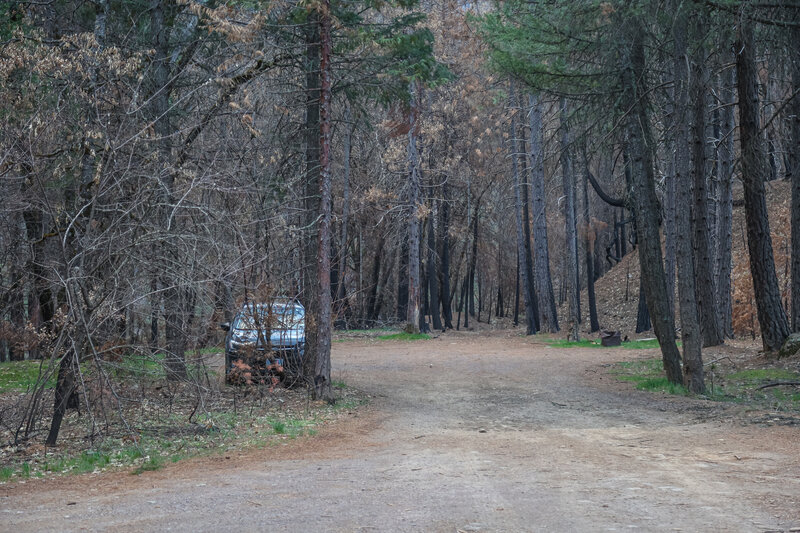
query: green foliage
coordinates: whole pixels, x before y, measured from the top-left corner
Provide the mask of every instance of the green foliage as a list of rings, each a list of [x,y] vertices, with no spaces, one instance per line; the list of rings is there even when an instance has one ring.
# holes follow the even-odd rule
[[[609,42],[614,39],[613,23],[618,17],[617,10],[624,6],[612,7],[610,2],[597,0],[581,2],[549,2],[545,4],[514,0],[504,3],[496,10],[477,19],[480,33],[488,45],[488,54],[492,68],[518,79],[533,89],[565,94],[595,94],[608,80],[607,55],[614,52]]]
[[[400,332],[395,334],[379,335],[377,338],[380,340],[391,340],[408,341],[427,340],[431,339],[430,335],[422,333],[414,333]]]

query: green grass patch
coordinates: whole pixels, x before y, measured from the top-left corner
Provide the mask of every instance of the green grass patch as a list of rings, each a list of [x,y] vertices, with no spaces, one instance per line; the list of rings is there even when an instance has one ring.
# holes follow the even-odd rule
[[[591,339],[583,339],[577,342],[560,339],[548,343],[548,346],[559,348],[618,348],[616,347],[606,347],[602,346],[600,339],[593,340]],[[643,339],[641,340],[633,340],[622,343],[620,347],[627,349],[648,349],[659,348],[660,345],[657,339]]]
[[[800,389],[793,386],[781,386],[758,389],[764,385],[781,382],[800,382],[800,372],[778,368],[763,368],[732,371],[725,371],[713,363],[705,368],[706,397],[711,400],[744,404],[755,408],[800,413]],[[687,396],[688,392],[683,386],[669,383],[664,375],[663,364],[660,358],[615,363],[609,372],[619,380],[634,383],[638,390],[658,391]]]
[[[27,360],[25,361],[12,361],[0,363],[0,393],[15,391],[24,391],[29,389],[36,385],[38,381],[40,373],[40,368],[43,372],[47,370],[48,361],[34,360]],[[45,387],[51,388],[54,387],[56,378],[55,373],[49,377]]]
[[[390,341],[388,340],[408,341],[427,340],[431,339],[430,335],[423,333],[414,333],[401,332],[397,333],[376,336],[379,340]]]
[[[346,383],[343,381],[333,380],[331,385],[335,388],[340,390],[344,390],[348,388]]]
[[[610,373],[622,381],[627,381],[635,384],[637,390],[642,390],[654,392],[665,392],[670,394],[687,395],[688,391],[685,387],[669,382],[665,376],[661,359],[648,359],[642,360],[621,362],[614,365]]]

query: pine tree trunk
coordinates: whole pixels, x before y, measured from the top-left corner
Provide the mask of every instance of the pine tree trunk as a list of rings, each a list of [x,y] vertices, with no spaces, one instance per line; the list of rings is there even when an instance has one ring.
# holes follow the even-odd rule
[[[520,144],[519,161],[520,169],[522,198],[523,212],[523,222],[526,268],[528,283],[528,288],[533,311],[533,322],[534,332],[538,332],[540,328],[540,315],[534,273],[531,242],[530,199],[529,195],[530,185],[526,180],[529,174],[526,170],[528,160],[527,155],[525,128],[521,126],[520,131]],[[518,108],[521,112],[524,107],[521,102]]]
[[[512,82],[511,91],[511,102],[512,112],[510,126],[510,132],[512,143],[512,175],[515,199],[515,209],[517,240],[518,268],[520,283],[518,292],[522,292],[525,307],[526,335],[536,334],[535,310],[530,287],[533,282],[531,271],[528,267],[530,262],[530,254],[529,235],[526,230],[528,218],[526,214],[528,207],[522,190],[527,188],[522,182],[522,171],[520,163],[521,152],[519,145],[517,122],[517,115],[518,111],[515,89]],[[518,318],[518,312],[515,311],[515,323]]]
[[[772,242],[766,205],[764,182],[767,172],[765,156],[760,135],[758,88],[755,41],[753,37],[752,22],[745,13],[740,19],[738,30],[737,55],[736,60],[742,175],[749,255],[758,319],[761,331],[763,346],[766,351],[774,351],[779,349],[790,332],[788,321],[782,305],[775,269]]]
[[[721,137],[718,148],[719,201],[717,218],[718,222],[717,249],[717,310],[723,334],[729,338],[733,338],[732,315],[731,279],[732,263],[732,216],[733,198],[732,191],[735,123],[734,116],[734,99],[735,71],[732,67],[723,71],[720,92],[723,106],[721,124]]]
[[[441,263],[440,268],[441,282],[441,301],[443,318],[445,328],[453,329],[450,281],[450,267],[449,212],[450,207],[449,203],[448,186],[446,181],[442,186],[442,198],[440,213],[440,235],[439,240],[441,244]]]
[[[542,111],[538,97],[530,93],[529,97],[530,117],[530,177],[531,203],[533,220],[534,262],[535,270],[534,283],[539,302],[540,325],[543,330],[553,333],[559,331],[559,326],[551,275],[550,266],[547,226],[546,197],[544,186],[544,172],[543,163],[544,159]]]
[[[439,309],[440,298],[439,293],[436,258],[436,242],[433,219],[433,212],[428,218],[428,266],[429,304],[430,307],[429,312],[431,316],[433,329],[442,330],[442,323],[440,318]]]
[[[472,233],[472,250],[470,258],[470,262],[468,280],[469,278],[468,293],[468,315],[475,317],[475,280],[477,257],[478,229],[478,223],[479,207],[477,203],[476,203],[473,216]]]
[[[678,209],[676,213],[676,249],[678,276],[678,293],[684,361],[684,383],[694,392],[702,392],[704,385],[702,361],[702,340],[698,313],[692,243],[691,238],[691,212],[687,209]],[[675,141],[675,174],[676,204],[682,206],[692,205],[692,191],[690,150],[689,111],[689,98],[687,58],[686,11],[676,1],[674,5],[680,19],[673,25],[674,53]]]
[[[654,144],[650,134],[647,112],[647,88],[645,72],[644,29],[640,20],[634,18],[627,26],[629,42],[628,55],[623,61],[623,108],[628,111],[625,127],[627,135],[627,148],[630,153],[631,178],[629,186],[631,202],[636,223],[638,249],[647,306],[650,311],[655,333],[661,346],[663,363],[668,380],[673,383],[682,383],[680,356],[674,339],[675,335],[672,313],[667,309],[668,302],[661,250],[661,241],[658,226],[658,201],[656,195],[651,149]]]
[[[788,158],[792,186],[791,205],[791,289],[792,311],[792,331],[796,332],[800,331],[800,94],[797,93],[800,89],[800,28],[795,27],[790,32],[790,41],[792,45],[792,87],[794,91],[794,95],[788,107],[787,115],[791,118],[789,130],[790,138]]]
[[[703,342],[703,348],[722,344],[722,335],[715,306],[715,281],[712,243],[710,238],[711,226],[709,219],[706,138],[707,129],[705,112],[706,90],[705,54],[703,45],[697,45],[692,60],[691,88],[693,109],[692,126],[693,160],[693,198],[692,221],[696,284],[696,295]],[[702,22],[694,22],[695,37],[701,39],[703,26]],[[694,10],[693,16],[697,21],[702,19],[701,8]]]
[[[562,97],[560,106],[562,135],[561,142],[561,162],[563,181],[565,232],[566,248],[565,252],[566,276],[566,295],[569,307],[568,314],[568,338],[572,341],[579,341],[579,328],[580,318],[578,284],[578,263],[577,240],[575,206],[575,185],[571,154],[571,143],[567,120],[567,101]]]
[[[305,178],[303,186],[304,216],[303,273],[302,301],[306,312],[306,345],[303,360],[303,377],[311,388],[315,387],[313,382],[316,372],[316,363],[318,344],[317,340],[320,308],[317,260],[318,234],[319,230],[318,219],[321,208],[320,186],[321,182],[321,164],[320,108],[321,96],[320,61],[321,53],[319,12],[313,11],[310,15],[305,31],[306,60],[305,101],[306,120],[305,125]]]
[[[348,230],[350,207],[350,169],[352,137],[354,127],[351,108],[348,102],[346,109],[345,123],[345,134],[343,152],[344,159],[342,208],[340,238],[340,247],[338,273],[339,279],[336,297],[339,314],[344,314],[348,308],[346,286],[348,247]]]
[[[638,302],[637,312],[636,333],[641,333],[647,331],[652,327],[649,312],[647,306],[644,287],[640,279],[640,284]]]
[[[411,82],[410,91],[412,96],[409,117],[408,149],[409,195],[408,220],[408,302],[406,318],[406,330],[419,333],[420,313],[420,260],[419,256],[420,244],[420,223],[418,211],[420,192],[419,160],[417,150],[417,115],[419,108],[419,96],[415,81]]]
[[[595,332],[600,330],[597,312],[595,291],[594,246],[594,240],[592,224],[591,224],[588,195],[588,165],[587,167],[583,182],[583,215],[585,227],[585,236],[584,241],[586,265],[587,290],[590,320],[590,332]]]

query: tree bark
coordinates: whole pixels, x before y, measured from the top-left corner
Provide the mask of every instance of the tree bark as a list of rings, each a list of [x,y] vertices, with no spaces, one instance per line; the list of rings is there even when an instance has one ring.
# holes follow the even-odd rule
[[[434,216],[432,212],[428,218],[428,255],[427,260],[429,296],[429,312],[431,316],[432,323],[432,327],[438,330],[442,330],[442,324],[439,312],[439,306],[440,300],[438,282],[436,258],[436,243],[434,223],[433,224]]]
[[[702,340],[698,313],[692,243],[691,238],[691,212],[684,208],[676,211],[676,249],[678,276],[678,293],[684,361],[684,384],[694,392],[701,392],[705,389],[702,362]],[[687,39],[686,31],[687,17],[685,8],[676,0],[673,5],[679,17],[673,27],[674,52],[675,142],[675,173],[676,203],[681,206],[692,206],[692,191],[690,149],[688,76]]]
[[[521,282],[520,286],[525,307],[526,335],[532,335],[536,333],[535,310],[530,287],[533,283],[532,270],[528,268],[530,261],[530,252],[529,235],[527,229],[527,215],[528,206],[525,200],[527,195],[523,195],[523,189],[528,188],[522,183],[521,174],[522,170],[519,163],[521,153],[518,140],[517,115],[519,111],[517,104],[514,86],[512,81],[511,92],[511,102],[512,112],[510,125],[511,129],[512,149],[512,174],[515,198],[515,209],[517,236],[518,269]],[[515,312],[515,321],[518,316]]]
[[[585,236],[584,241],[586,265],[587,290],[590,320],[590,332],[595,332],[600,330],[597,312],[595,290],[594,248],[594,241],[596,237],[592,225],[590,215],[588,195],[588,161],[585,161],[586,166],[583,183],[583,215],[585,227]]]
[[[406,327],[408,331],[419,333],[420,313],[420,260],[419,256],[420,244],[420,223],[418,210],[419,206],[420,187],[419,160],[417,149],[417,115],[419,107],[419,96],[415,81],[410,83],[411,103],[409,117],[408,150],[409,196],[408,219],[408,301],[406,319]]]
[[[442,187],[442,200],[440,208],[440,235],[439,240],[441,247],[441,262],[440,266],[441,282],[441,302],[445,329],[446,328],[452,329],[452,314],[450,282],[450,266],[449,213],[450,207],[449,202],[448,185],[446,180]]]
[[[795,27],[789,33],[793,58],[791,65],[793,96],[789,104],[787,113],[790,118],[790,138],[788,158],[791,176],[792,191],[791,200],[791,289],[792,311],[792,331],[796,332],[800,331],[800,94],[797,93],[800,89],[800,28]]]
[[[658,201],[656,197],[651,148],[654,144],[649,128],[646,97],[648,93],[645,74],[644,29],[640,20],[635,18],[627,23],[627,53],[623,65],[623,101],[628,112],[625,127],[631,167],[630,198],[635,218],[639,255],[647,305],[650,311],[655,333],[661,346],[663,363],[668,380],[673,383],[682,383],[680,356],[675,341],[675,334],[672,314],[667,307],[668,302],[661,250],[661,242],[658,226]]]
[[[788,321],[782,305],[775,269],[772,242],[766,205],[764,180],[767,173],[765,157],[760,134],[758,83],[752,23],[747,13],[743,13],[738,28],[738,41],[735,46],[737,52],[736,63],[741,149],[741,164],[750,266],[753,282],[758,319],[761,331],[763,346],[766,351],[774,351],[779,349],[790,332]]]
[[[534,279],[535,293],[538,298],[538,307],[540,319],[539,327],[551,333],[559,332],[559,327],[550,267],[548,234],[547,229],[546,196],[544,185],[544,167],[543,126],[541,105],[538,96],[529,93],[530,121],[530,144],[529,148],[530,164],[530,194],[533,221],[534,263],[535,270]]]
[[[331,220],[332,216],[331,149],[332,90],[332,46],[330,0],[321,0],[320,11],[320,109],[320,202],[317,259],[317,286],[319,307],[317,321],[314,385],[313,398],[333,403],[334,399],[331,383],[331,340],[332,320],[331,281],[330,277],[331,265]]]
[[[698,42],[692,58],[692,68],[691,85],[693,110],[692,125],[693,161],[693,198],[692,221],[696,284],[696,297],[704,348],[722,344],[722,335],[715,306],[715,281],[712,243],[710,238],[711,228],[709,217],[706,142],[707,124],[705,111],[706,107],[706,77],[704,47]],[[694,10],[693,15],[696,41],[702,40],[702,7]]]
[[[735,71],[732,67],[723,71],[720,92],[722,100],[721,137],[718,147],[718,156],[719,196],[717,220],[717,275],[717,310],[723,334],[729,338],[733,338],[731,283],[732,259],[732,216],[733,198],[732,193],[735,126],[734,113],[734,99]]]
[[[565,231],[566,247],[565,251],[566,275],[566,293],[568,304],[568,339],[576,342],[580,339],[579,331],[580,315],[579,306],[578,261],[575,204],[575,185],[571,154],[571,143],[567,119],[567,99],[561,98],[560,111],[562,133],[561,142],[561,163],[563,180]]]

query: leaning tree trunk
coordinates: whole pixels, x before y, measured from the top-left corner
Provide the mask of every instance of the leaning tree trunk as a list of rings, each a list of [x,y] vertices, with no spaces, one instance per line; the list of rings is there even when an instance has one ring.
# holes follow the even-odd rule
[[[760,134],[758,88],[755,42],[753,36],[752,22],[745,13],[739,23],[736,60],[742,176],[750,265],[757,311],[764,349],[768,351],[778,350],[790,332],[788,320],[781,304],[780,293],[775,270],[772,242],[766,203],[764,181],[767,171],[764,151]]]
[[[633,19],[628,23],[629,39],[629,54],[623,66],[623,100],[627,114],[625,129],[627,136],[627,146],[630,154],[631,178],[629,186],[631,206],[635,216],[639,256],[646,299],[656,336],[660,343],[666,376],[671,383],[682,383],[680,356],[675,341],[675,334],[672,314],[668,308],[668,301],[661,249],[661,240],[658,226],[659,208],[656,192],[651,150],[654,143],[650,133],[647,112],[647,87],[645,73],[644,30],[641,20]]]
[[[530,176],[531,203],[533,220],[534,262],[535,271],[534,280],[537,296],[539,300],[540,328],[552,333],[559,331],[559,326],[550,268],[547,228],[546,197],[544,186],[544,172],[543,163],[544,159],[542,111],[538,96],[531,94],[529,98],[530,116],[530,143],[529,150],[531,171]]]
[[[528,208],[524,200],[523,190],[524,186],[521,179],[520,156],[517,122],[517,116],[518,110],[513,83],[512,84],[511,101],[512,113],[510,122],[512,146],[512,174],[514,191],[517,245],[518,269],[520,282],[517,299],[521,290],[525,307],[526,335],[536,334],[535,310],[530,287],[533,281],[530,276],[530,272],[527,266],[530,259],[530,248],[527,234],[525,230],[527,218],[524,214]],[[518,318],[518,312],[515,310],[515,323]]]
[[[694,392],[701,392],[704,388],[704,380],[702,362],[702,341],[698,314],[693,253],[691,238],[691,215],[688,209],[683,208],[676,211],[676,249],[678,276],[678,296],[684,359],[684,383]],[[674,72],[675,86],[674,90],[675,106],[675,173],[676,203],[680,206],[692,206],[692,192],[690,150],[690,133],[688,125],[689,112],[686,21],[686,11],[676,1],[674,5],[679,17],[673,28],[674,47]]]
[[[574,341],[579,341],[579,326],[580,320],[578,284],[578,263],[577,240],[575,206],[575,182],[571,156],[570,139],[567,120],[567,101],[562,97],[560,106],[562,135],[561,142],[561,163],[563,180],[565,233],[566,293],[568,304],[568,339]]]

